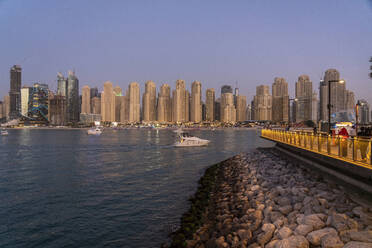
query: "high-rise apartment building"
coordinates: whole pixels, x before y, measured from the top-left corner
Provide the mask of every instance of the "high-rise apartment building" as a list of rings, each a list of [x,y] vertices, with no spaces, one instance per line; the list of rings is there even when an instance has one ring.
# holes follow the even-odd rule
[[[140,91],[139,84],[136,82],[131,82],[128,88],[128,93],[127,97],[128,97],[129,110],[128,115],[129,113],[128,121],[131,123],[135,123],[140,122]]]
[[[232,93],[228,92],[229,93],[225,93],[221,94],[221,99],[220,112],[221,122],[229,123],[233,123],[236,122],[236,109],[234,103],[234,96]]]
[[[282,78],[276,77],[272,86],[272,120],[275,122],[288,122],[289,102],[288,88],[288,84],[284,78]]]
[[[254,97],[253,104],[253,108],[254,116],[255,120],[264,121],[271,121],[272,119],[272,97],[269,92],[269,86],[265,85],[261,85],[256,87],[256,94]]]
[[[202,97],[201,83],[197,81],[194,81],[192,84],[191,92],[190,111],[190,121],[196,123],[198,123],[202,121],[202,101],[201,97]]]
[[[48,115],[49,125],[59,126],[63,126],[67,124],[67,106],[66,97],[61,95],[51,95],[53,94],[49,95],[48,104]]]
[[[111,122],[115,121],[115,98],[113,90],[113,86],[111,82],[107,80],[104,84],[104,89],[101,95],[101,111],[102,121],[107,122]]]
[[[350,91],[351,90],[346,90],[346,97],[345,110],[349,112],[355,112],[355,108],[356,106],[355,101],[355,97],[354,92]]]
[[[359,99],[357,103],[358,107],[358,123],[361,124],[368,124],[370,121],[370,107],[367,101],[363,99],[360,100]]]
[[[30,91],[30,87],[25,87],[25,86],[21,88],[21,115],[26,116],[29,110],[29,105]]]
[[[3,103],[4,102],[0,101],[0,119],[6,118],[5,117],[5,116],[3,112],[4,112],[4,108]]]
[[[246,114],[246,120],[252,120],[253,119],[252,116],[252,105],[250,104],[247,105]]]
[[[295,120],[296,122],[300,122],[309,120],[313,120],[312,110],[313,102],[313,90],[312,83],[308,75],[301,75],[296,83],[295,96],[296,100],[295,105]]]
[[[156,86],[154,82],[152,81],[147,81],[145,85],[145,91],[142,98],[142,103],[143,101],[142,107],[143,111],[142,109],[143,116],[142,118],[144,122],[151,122],[156,121]]]
[[[185,81],[181,80],[177,80],[176,83],[176,88],[173,92],[172,101],[172,121],[175,122],[185,122],[189,121],[189,93],[186,91],[185,86]]]
[[[239,122],[246,121],[246,109],[247,107],[246,96],[238,95],[235,96],[236,108],[236,121]]]
[[[99,92],[97,87],[93,87],[95,88],[90,88],[90,96],[91,98],[95,97],[99,97]]]
[[[122,94],[122,89],[118,86],[117,86],[113,89],[114,97],[114,102],[115,108],[114,121],[116,122],[120,122],[121,120],[121,116],[120,118],[121,112],[121,99],[123,95]]]
[[[75,72],[71,71],[68,72],[67,85],[67,111],[68,121],[71,122],[75,123],[79,121],[79,117],[80,113],[79,108],[80,107],[79,100],[79,81],[75,74]]]
[[[90,114],[91,112],[91,105],[90,107],[91,101],[91,94],[90,96],[91,91],[90,87],[86,85],[82,87],[82,100],[81,113],[86,114]]]
[[[311,114],[311,119],[314,123],[318,123],[317,122],[319,118],[319,101],[317,95],[316,91],[315,93],[314,91],[312,95],[311,110],[312,110],[311,112],[312,116]]]
[[[92,98],[91,99],[91,113],[94,114],[101,114],[101,98],[99,97],[94,97]]]
[[[9,118],[11,119],[15,119],[19,117],[21,110],[21,80],[22,68],[18,65],[14,65],[10,70],[10,89],[9,93],[10,101],[10,109]]]
[[[205,106],[206,104],[206,108],[205,112],[206,112],[205,116],[206,121],[208,121],[213,122],[215,119],[215,90],[212,88],[206,90],[206,101]]]
[[[324,80],[320,82],[320,120],[327,121],[328,119],[328,85],[330,80],[331,88],[331,97],[330,101],[331,105],[331,113],[335,113],[337,112],[344,111],[346,106],[346,83],[340,79],[340,73],[335,69],[328,69],[325,73]]]
[[[167,122],[171,122],[172,120],[172,113],[171,98],[170,94],[171,90],[169,85],[167,84],[163,84],[160,88],[157,105],[157,120],[162,123]]]

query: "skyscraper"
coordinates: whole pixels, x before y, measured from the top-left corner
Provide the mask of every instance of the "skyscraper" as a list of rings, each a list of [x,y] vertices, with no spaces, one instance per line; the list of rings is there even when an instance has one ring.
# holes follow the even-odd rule
[[[221,122],[229,123],[233,123],[236,122],[236,109],[234,105],[234,96],[232,93],[228,92],[229,93],[225,93],[221,94],[221,98],[220,113]]]
[[[313,94],[312,83],[308,75],[300,75],[296,84],[295,96],[297,100],[295,103],[296,112],[295,117],[296,122],[300,122],[309,120],[313,120],[312,111],[312,106]]]
[[[91,113],[94,114],[101,114],[101,99],[98,97],[94,97],[92,98],[91,99]]]
[[[118,86],[117,86],[113,89],[114,95],[114,100],[115,110],[115,114],[114,118],[115,122],[120,122],[121,120],[120,113],[121,115],[121,107],[122,89]]]
[[[61,126],[66,125],[67,117],[67,108],[66,97],[61,95],[50,95],[48,101],[49,101],[48,106],[48,115],[49,125]]]
[[[272,119],[272,97],[269,92],[269,86],[263,85],[261,85],[256,87],[256,94],[253,101],[254,105],[254,110],[253,108],[254,116],[255,120],[266,121],[271,121]]]
[[[201,92],[201,83],[197,81],[194,81],[192,84],[191,96],[190,111],[190,121],[193,122],[198,123],[202,121],[202,111]]]
[[[351,90],[346,90],[346,97],[345,110],[347,110],[349,112],[355,112],[355,108],[356,106],[355,101],[355,97],[354,92],[350,91]]]
[[[334,113],[345,110],[346,100],[346,83],[340,80],[340,73],[335,69],[328,69],[325,73],[324,80],[320,82],[320,119],[326,121],[328,120],[328,86],[329,80],[331,85],[331,97],[330,101],[332,109],[331,108],[331,113]],[[338,82],[331,82],[336,81]]]
[[[20,114],[21,110],[21,74],[22,70],[20,66],[18,65],[14,65],[10,70],[10,89],[9,93],[10,101],[10,109],[9,118],[12,119],[18,118]]]
[[[131,82],[128,89],[128,93],[129,111],[129,116],[128,121],[131,123],[135,123],[140,122],[140,90],[139,86],[137,82]]]
[[[79,114],[80,116],[79,107],[79,81],[74,72],[69,70],[68,74],[67,83],[67,99],[66,97],[67,103],[67,111],[68,121],[71,122],[75,123],[79,121]]]
[[[168,84],[164,84],[160,87],[160,91],[158,96],[157,109],[157,120],[160,122],[170,122],[172,121],[172,117],[171,115],[172,111],[171,106],[170,87]]]
[[[7,118],[5,119],[9,119],[10,107],[10,97],[11,96],[8,95],[4,96],[3,107],[3,116]]]
[[[113,86],[111,82],[107,80],[104,84],[104,90],[101,95],[101,111],[102,121],[107,122],[111,122],[115,121],[115,101],[114,97]]]
[[[4,113],[3,115],[4,109],[3,103],[4,102],[0,101],[0,119],[1,119],[5,117]]]
[[[82,102],[81,113],[86,114],[90,114],[91,112],[91,107],[90,105],[91,101],[91,97],[90,95],[91,91],[89,87],[90,86],[85,85],[82,89]]]
[[[288,122],[289,101],[288,88],[288,84],[284,78],[282,78],[276,77],[272,86],[272,120],[275,122]]]
[[[236,102],[236,120],[237,122],[246,121],[246,111],[247,105],[246,100],[246,96],[238,95],[235,96]]]
[[[145,92],[144,92],[142,100],[143,102],[142,106],[143,110],[143,121],[146,122],[152,122],[156,120],[156,86],[154,82],[152,81],[147,81],[145,85]]]
[[[206,121],[208,121],[213,122],[215,119],[215,90],[212,88],[206,90],[206,104],[205,102],[206,108]]]
[[[21,114],[26,117],[29,110],[29,103],[30,91],[30,87],[22,87],[21,90]]]
[[[172,114],[172,121],[175,122],[187,122],[189,119],[189,106],[188,108],[189,100],[189,93],[186,91],[185,86],[185,81],[181,80],[177,80],[176,83],[176,88],[173,92],[172,101],[172,109],[173,107]]]
[[[57,82],[58,86],[57,91],[57,95],[63,96],[67,98],[67,79],[62,75],[63,74],[59,72],[57,75]]]
[[[358,123],[361,124],[368,124],[370,121],[370,107],[367,101],[363,99],[360,100],[359,99],[357,103],[358,107]]]

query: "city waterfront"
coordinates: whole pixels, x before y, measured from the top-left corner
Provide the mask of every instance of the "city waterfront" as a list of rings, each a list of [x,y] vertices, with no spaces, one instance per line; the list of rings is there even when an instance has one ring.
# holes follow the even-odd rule
[[[3,199],[0,204],[0,247],[63,247],[67,246],[84,247],[157,247],[167,240],[167,233],[177,226],[181,216],[188,208],[187,199],[195,192],[198,180],[208,166],[228,158],[239,153],[249,151],[260,146],[272,146],[271,142],[260,139],[255,129],[231,129],[191,131],[196,136],[211,140],[210,146],[199,148],[174,148],[175,133],[170,130],[143,130],[139,129],[117,130],[106,129],[101,136],[88,136],[85,130],[63,130],[11,129],[7,137],[0,137],[0,191]]]

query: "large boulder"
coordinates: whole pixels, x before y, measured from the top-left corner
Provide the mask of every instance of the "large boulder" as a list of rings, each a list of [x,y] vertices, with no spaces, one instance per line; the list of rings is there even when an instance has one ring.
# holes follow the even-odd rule
[[[319,214],[313,214],[305,216],[302,219],[301,216],[297,218],[297,222],[300,224],[311,225],[315,231],[316,230],[323,228],[325,225],[325,224],[320,218],[318,215]]]
[[[309,233],[313,231],[313,226],[311,225],[301,224],[299,225],[298,225],[294,231],[295,234],[305,236]]]
[[[338,236],[332,233],[329,233],[325,235],[321,238],[321,244],[322,248],[341,248],[345,245],[343,243]]]
[[[358,223],[352,219],[347,216],[346,214],[342,214],[334,213],[331,217],[331,226],[337,229],[338,232],[343,231],[351,229],[357,229],[358,227]]]
[[[275,244],[275,248],[309,248],[309,243],[305,237],[303,236],[291,236],[287,238],[280,241]]]
[[[269,242],[272,237],[275,230],[275,226],[272,224],[264,224],[261,229],[262,229],[263,232],[262,233],[258,235],[257,240],[258,244],[259,243],[263,248],[265,244]]]
[[[307,239],[311,244],[315,246],[319,246],[321,242],[321,238],[326,235],[330,233],[330,234],[337,235],[337,231],[333,228],[325,228],[323,229],[322,229],[310,232],[306,237],[307,237]]]
[[[281,239],[284,239],[289,237],[290,235],[291,237],[292,231],[290,228],[286,227],[281,227],[283,228],[279,229],[278,233],[278,237]]]

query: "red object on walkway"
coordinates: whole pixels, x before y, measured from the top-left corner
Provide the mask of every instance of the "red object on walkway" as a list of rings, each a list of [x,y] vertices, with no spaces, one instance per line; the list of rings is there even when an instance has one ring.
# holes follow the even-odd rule
[[[350,137],[349,136],[349,135],[346,128],[343,127],[339,132],[338,135],[341,135],[345,137],[346,138]]]

